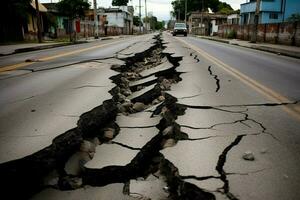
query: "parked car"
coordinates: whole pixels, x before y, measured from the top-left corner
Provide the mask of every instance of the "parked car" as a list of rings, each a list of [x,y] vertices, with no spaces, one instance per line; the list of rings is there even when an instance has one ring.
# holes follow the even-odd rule
[[[175,23],[173,32],[173,36],[175,36],[181,34],[185,36],[187,36],[187,27],[185,23]]]

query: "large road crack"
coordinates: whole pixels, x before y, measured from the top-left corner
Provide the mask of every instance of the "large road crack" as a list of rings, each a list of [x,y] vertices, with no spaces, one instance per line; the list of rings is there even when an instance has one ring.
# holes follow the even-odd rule
[[[158,152],[167,146],[165,145],[171,140],[175,142],[182,139],[186,139],[188,136],[180,131],[180,127],[175,121],[179,114],[183,114],[185,109],[183,106],[176,104],[177,99],[164,92],[170,89],[170,85],[174,84],[181,80],[175,69],[179,64],[181,57],[172,57],[171,54],[162,54],[162,41],[159,35],[155,37],[157,42],[150,48],[129,58],[125,59],[126,64],[113,66],[113,69],[120,72],[120,76],[110,77],[117,86],[110,92],[114,98],[105,101],[99,106],[81,115],[76,128],[70,130],[60,135],[54,139],[51,145],[27,157],[5,163],[0,165],[0,172],[2,180],[1,188],[4,190],[4,196],[8,195],[12,198],[19,198],[26,199],[48,186],[45,180],[50,174],[56,174],[52,180],[59,180],[51,186],[61,190],[71,190],[80,188],[86,185],[97,186],[103,186],[112,183],[125,183],[131,180],[140,177],[146,177],[150,174],[159,174],[164,177],[168,185],[168,189],[171,199],[215,199],[214,195],[201,189],[190,183],[183,181],[178,172],[178,169]],[[136,148],[125,144],[112,141],[120,132],[120,127],[115,122],[118,114],[122,113],[128,115],[143,111],[150,105],[162,105],[152,114],[159,114],[163,117],[156,126],[160,132],[141,148]],[[79,162],[80,173],[76,174],[68,174],[65,168],[71,158],[79,152],[87,154],[90,160],[95,153],[94,145],[110,142],[125,148],[139,151],[133,160],[125,166],[107,166],[100,169],[92,169],[83,167],[87,160]],[[171,64],[175,65],[171,69],[155,74],[158,78],[155,88],[131,100],[128,98],[132,93],[128,83],[132,81],[140,79],[139,72],[143,66],[155,67],[160,64],[162,57],[166,57]],[[126,127],[129,128],[149,128],[154,126],[137,127]]]
[[[208,70],[210,75],[211,76],[215,79],[216,83],[216,91],[214,92],[218,92],[220,89],[220,78],[219,80],[218,75],[213,74],[212,70],[211,69],[212,66],[208,66]]]
[[[164,48],[161,37],[156,35],[154,45],[144,51],[122,60],[126,63],[122,65],[113,65],[112,69],[120,73],[110,78],[116,86],[109,92],[114,97],[105,101],[99,106],[81,115],[76,128],[68,131],[55,138],[50,146],[36,153],[24,158],[0,164],[0,173],[2,180],[1,187],[6,195],[16,199],[20,196],[24,199],[28,198],[48,186],[44,179],[54,172],[58,181],[51,186],[61,190],[73,190],[87,185],[100,187],[113,183],[124,183],[124,189],[128,195],[132,194],[128,188],[132,179],[145,178],[151,175],[163,178],[167,184],[167,189],[170,199],[182,199],[186,200],[201,199],[216,199],[213,194],[184,180],[193,179],[201,181],[212,179],[220,179],[224,186],[217,191],[224,194],[230,199],[237,199],[230,191],[227,175],[236,175],[232,173],[227,173],[224,169],[229,152],[240,143],[245,134],[238,135],[232,143],[225,148],[219,156],[215,168],[220,176],[208,176],[198,177],[194,175],[181,176],[179,170],[174,164],[164,157],[160,151],[165,148],[175,146],[179,140],[193,141],[209,139],[222,136],[211,136],[192,139],[185,133],[181,131],[182,127],[193,129],[213,129],[218,126],[235,124],[240,123],[248,127],[247,121],[251,121],[259,126],[261,130],[257,135],[262,133],[271,135],[276,139],[273,135],[267,132],[267,128],[260,122],[249,117],[247,106],[282,106],[299,103],[297,102],[252,104],[239,105],[191,106],[177,103],[178,99],[167,93],[171,86],[181,81],[180,74],[176,70],[182,57],[174,57],[168,53],[162,53]],[[123,148],[138,152],[134,158],[127,164],[123,166],[112,165],[97,169],[85,167],[86,160],[80,163],[80,172],[76,174],[68,174],[65,168],[72,156],[79,152],[87,154],[90,160],[94,158],[96,143],[100,144],[104,143],[117,145]],[[192,109],[213,110],[230,113],[240,113],[242,118],[231,122],[222,122],[206,127],[195,127],[187,125],[181,125],[176,122],[178,116],[184,115],[187,108]],[[120,133],[120,129],[146,129],[149,128],[158,128],[158,133],[139,149],[123,142],[117,142],[113,140]],[[155,125],[119,126],[116,122],[117,115],[131,115],[141,112],[152,112],[151,117],[160,116],[161,120]],[[130,83],[148,78],[147,76],[142,77],[140,73],[144,70],[156,67],[164,62],[170,62],[173,66],[166,70],[156,72],[150,75],[157,78],[142,82],[134,87],[130,87]],[[220,88],[220,82],[217,76],[213,74],[209,66],[210,75],[216,80],[216,93]],[[133,93],[144,91],[140,95],[132,97]],[[227,109],[237,107],[242,109],[235,111]],[[76,89],[95,86],[85,85]],[[152,111],[147,109],[152,106],[156,108]]]
[[[219,174],[220,174],[220,178],[223,182],[224,184],[222,188],[220,188],[224,191],[220,191],[223,193],[230,199],[232,200],[237,199],[231,192],[230,194],[229,180],[228,182],[226,171],[225,173],[224,166],[226,161],[227,155],[232,148],[240,143],[240,142],[245,135],[238,135],[235,140],[228,146],[224,149],[222,153],[219,157],[219,159],[217,163],[216,169]]]

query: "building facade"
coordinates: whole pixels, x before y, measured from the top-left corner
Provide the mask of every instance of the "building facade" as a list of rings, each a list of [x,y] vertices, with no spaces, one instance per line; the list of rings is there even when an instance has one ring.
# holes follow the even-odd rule
[[[207,35],[205,36],[212,35],[216,35],[218,31],[218,26],[223,24],[227,22],[227,15],[217,14],[205,12],[191,12],[190,14],[189,12],[188,20],[189,32],[193,34],[202,35]]]
[[[118,8],[111,8],[105,9],[105,13],[107,22],[106,27],[108,29],[115,29],[117,35],[118,34],[132,34],[133,32],[133,13],[134,11],[132,6],[122,6]]]
[[[288,18],[293,14],[299,13],[300,15],[300,4],[299,0],[261,0],[260,7],[259,20],[259,24],[264,24],[279,23],[287,21]],[[254,17],[256,9],[256,0],[247,0],[247,2],[243,4],[241,4],[240,11],[240,25],[254,24]]]
[[[232,15],[228,15],[227,18],[227,24],[239,24],[240,20],[240,18],[239,14],[230,14]]]

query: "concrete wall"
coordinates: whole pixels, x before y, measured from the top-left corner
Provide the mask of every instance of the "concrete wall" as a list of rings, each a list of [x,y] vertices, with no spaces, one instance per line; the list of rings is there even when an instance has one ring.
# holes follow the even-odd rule
[[[94,28],[94,21],[87,20],[83,20],[81,21],[80,22],[80,34],[79,32],[77,36],[86,38],[89,37],[93,37],[95,29]],[[98,30],[99,36],[106,36],[104,35],[111,36],[124,34],[124,28],[115,26],[104,26],[103,24],[99,24],[98,26]]]
[[[259,42],[263,42],[279,44],[291,45],[300,46],[300,22],[290,23],[284,22],[286,23],[266,24],[259,24],[258,27],[257,35],[257,39]],[[225,38],[228,37],[228,36],[230,32],[235,31],[238,39],[246,40],[250,40],[254,26],[255,25],[220,25],[219,28],[218,32],[218,36]]]

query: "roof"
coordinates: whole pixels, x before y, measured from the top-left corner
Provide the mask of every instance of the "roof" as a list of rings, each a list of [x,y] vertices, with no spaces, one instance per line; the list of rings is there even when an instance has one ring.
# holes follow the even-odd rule
[[[47,8],[43,5],[40,3],[38,3],[38,7],[40,12],[47,12]],[[35,1],[36,0],[32,0],[30,4],[31,4],[31,5],[36,11]]]
[[[123,7],[117,8],[112,7],[114,8],[109,7],[111,8],[107,8],[103,9],[105,10],[105,13],[121,13],[134,14],[130,12],[128,10],[122,9],[121,8]]]
[[[227,19],[227,15],[214,13],[202,12],[204,13],[198,12],[191,12],[190,11],[189,16],[196,17],[202,17],[214,19]]]
[[[118,8],[106,8],[105,11],[106,13],[111,12],[122,12],[124,11]]]
[[[58,3],[42,3],[43,6],[46,7],[47,11],[54,12],[58,12],[57,9],[56,4]]]

